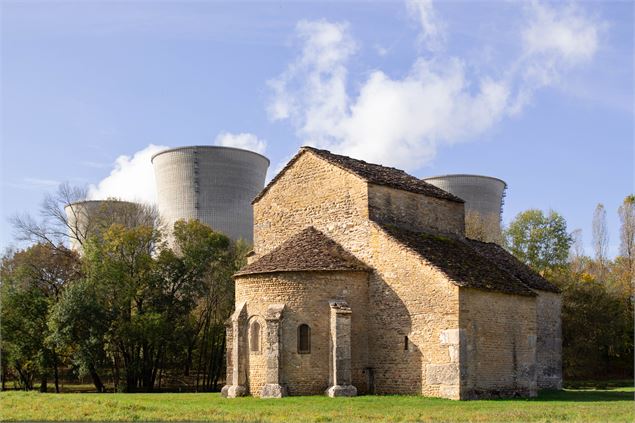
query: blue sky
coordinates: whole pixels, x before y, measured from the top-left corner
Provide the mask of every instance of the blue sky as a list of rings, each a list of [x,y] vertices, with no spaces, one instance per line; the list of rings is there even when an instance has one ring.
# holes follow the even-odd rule
[[[59,182],[90,186],[92,198],[111,196],[152,201],[153,185],[149,156],[161,146],[204,144],[236,145],[263,151],[271,160],[269,178],[305,143],[363,159],[402,168],[419,177],[449,173],[477,173],[500,177],[509,183],[503,221],[528,208],[553,209],[565,215],[570,230],[581,228],[590,254],[592,214],[598,201],[606,205],[612,255],[617,252],[619,241],[617,206],[633,189],[633,2],[625,2],[327,2],[93,2],[13,2],[5,0],[1,3],[2,201],[0,248],[12,244],[13,234],[7,218],[23,211],[35,214],[44,194],[54,190]]]

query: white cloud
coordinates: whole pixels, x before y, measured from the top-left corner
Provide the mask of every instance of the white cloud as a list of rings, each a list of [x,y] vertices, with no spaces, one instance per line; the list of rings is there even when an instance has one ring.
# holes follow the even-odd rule
[[[525,6],[528,17],[527,23],[521,31],[523,53],[518,59],[513,69],[513,75],[518,81],[517,95],[514,101],[510,106],[510,114],[518,114],[532,99],[535,91],[543,87],[559,84],[564,74],[571,69],[591,61],[597,52],[599,44],[599,35],[604,25],[585,14],[583,10],[573,4],[557,8],[535,1]]]
[[[216,138],[214,144],[220,146],[239,148],[256,152],[262,154],[264,154],[266,147],[266,141],[258,138],[256,135],[249,133],[241,133],[237,134],[222,132]]]
[[[151,162],[151,156],[169,147],[150,144],[145,148],[133,154],[132,156],[122,155],[117,158],[114,164],[114,168],[109,175],[96,185],[90,185],[88,195],[89,199],[99,200],[97,199],[115,198],[123,200],[134,201],[152,204],[156,204],[156,186],[154,172]]]
[[[567,64],[573,65],[589,61],[594,55],[598,47],[598,35],[599,25],[595,24],[573,4],[559,9],[552,8],[535,1],[530,4],[530,19],[528,25],[522,32],[524,47],[528,55],[546,55],[552,59],[562,61]]]
[[[592,58],[597,48],[597,23],[570,7],[561,10],[535,3],[528,8],[529,16],[526,28],[520,30],[524,49],[504,76],[470,76],[468,64],[460,58],[436,54],[430,59],[418,58],[404,78],[392,78],[380,70],[372,71],[353,96],[348,93],[347,64],[356,52],[356,42],[350,37],[347,23],[315,22],[301,21],[296,32],[303,43],[302,51],[280,76],[268,83],[274,92],[268,110],[272,120],[290,120],[296,128],[298,136],[306,143],[363,159],[412,170],[421,167],[433,159],[439,146],[469,140],[490,129],[503,118],[520,112],[530,101],[538,88],[555,83],[566,70]],[[429,1],[407,4],[419,13],[424,35],[430,40],[439,40],[443,33]],[[584,39],[585,47],[578,46],[572,40]],[[548,39],[539,41],[541,30]]]
[[[411,17],[417,21],[421,27],[421,31],[417,40],[431,51],[436,51],[441,49],[445,43],[446,36],[445,29],[445,23],[437,17],[432,0],[406,0],[407,9]]]
[[[306,104],[299,104],[300,99],[309,97],[313,99],[314,111],[306,123],[307,126],[318,125],[344,113],[348,99],[345,86],[347,73],[345,65],[347,60],[356,50],[357,46],[348,33],[348,24],[323,21],[302,21],[296,24],[296,32],[299,39],[303,42],[302,51],[296,61],[289,65],[286,71],[277,78],[268,82],[275,95],[268,107],[268,113],[273,120],[280,120],[298,116],[304,113]]]

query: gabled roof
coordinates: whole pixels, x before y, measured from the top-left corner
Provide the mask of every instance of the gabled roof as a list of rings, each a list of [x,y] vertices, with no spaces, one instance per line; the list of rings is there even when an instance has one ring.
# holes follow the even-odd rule
[[[237,272],[235,276],[264,273],[303,271],[370,271],[369,267],[347,251],[341,246],[318,230],[311,226],[303,230],[286,241],[278,247]]]
[[[345,156],[332,153],[329,151],[306,146],[301,149],[273,179],[269,183],[253,201],[252,204],[258,201],[268,190],[297,160],[300,156],[306,152],[311,152],[330,163],[361,178],[367,182],[372,184],[384,186],[437,198],[463,203],[462,199],[420,179],[408,174],[402,170],[370,163]]]
[[[379,227],[395,240],[415,252],[446,275],[453,283],[461,287],[474,288],[527,296],[537,295],[515,276],[502,269],[495,263],[476,251],[470,244],[461,240],[449,237],[422,232],[413,232],[393,226],[377,223]]]
[[[520,261],[505,249],[494,243],[481,242],[477,240],[467,239],[467,242],[476,250],[491,261],[495,263],[510,274],[521,280],[524,284],[533,289],[557,293],[561,292],[559,288],[549,282],[528,266]]]

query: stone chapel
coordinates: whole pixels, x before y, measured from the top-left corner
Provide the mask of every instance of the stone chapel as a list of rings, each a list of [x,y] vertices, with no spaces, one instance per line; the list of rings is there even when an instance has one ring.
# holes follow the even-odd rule
[[[362,394],[415,394],[456,399],[536,395],[538,388],[562,388],[560,294],[558,289],[496,244],[481,242],[464,237],[464,200],[401,171],[304,146],[253,201],[254,221],[254,249],[248,264],[235,275],[235,310],[227,324],[227,383],[222,392],[225,397],[307,395],[350,396]]]

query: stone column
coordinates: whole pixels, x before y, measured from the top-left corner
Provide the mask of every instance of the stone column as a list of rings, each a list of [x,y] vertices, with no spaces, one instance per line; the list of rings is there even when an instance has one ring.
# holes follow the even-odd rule
[[[233,350],[233,324],[230,316],[225,322],[226,338],[225,342],[226,344],[226,383],[223,387],[221,391],[221,397],[228,397],[228,391],[232,383],[233,379],[233,364],[232,360]]]
[[[266,318],[266,351],[267,357],[266,382],[261,391],[261,397],[266,398],[279,398],[287,396],[287,388],[281,383],[281,360],[280,325],[285,304],[273,304],[268,307]]]
[[[246,303],[243,302],[237,305],[236,309],[231,317],[232,330],[231,351],[228,347],[228,354],[231,354],[232,373],[231,378],[231,383],[222,388],[222,393],[228,398],[232,398],[246,395],[246,352]]]
[[[330,386],[326,391],[326,395],[331,397],[344,396],[357,396],[357,389],[352,385],[351,358],[351,319],[352,313],[351,309],[345,301],[339,300],[334,300],[330,302],[330,347],[329,380]]]

